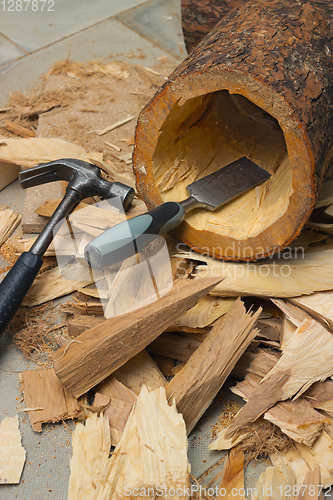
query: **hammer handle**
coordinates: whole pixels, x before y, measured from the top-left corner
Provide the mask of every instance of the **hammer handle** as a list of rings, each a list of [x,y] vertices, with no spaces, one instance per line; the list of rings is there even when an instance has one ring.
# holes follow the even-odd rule
[[[23,252],[15,264],[5,277],[0,284],[0,333],[1,335],[17,311],[34,280],[43,263],[42,258],[29,252]]]

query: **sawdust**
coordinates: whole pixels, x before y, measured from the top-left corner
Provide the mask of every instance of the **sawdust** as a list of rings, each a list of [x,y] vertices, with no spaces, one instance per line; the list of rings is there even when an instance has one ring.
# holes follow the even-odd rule
[[[55,318],[57,314],[54,310],[52,304],[49,303],[31,308],[21,307],[7,329],[13,334],[13,343],[23,354],[27,358],[39,363],[46,355],[49,356],[58,346],[53,332],[64,330],[64,325],[55,325]]]
[[[269,455],[277,451],[282,452],[293,446],[293,441],[287,436],[276,426],[270,422],[263,421],[259,428],[255,430],[252,434],[237,446],[246,454],[247,464],[252,460],[256,460],[259,458],[269,458]],[[245,431],[246,427],[244,427]]]

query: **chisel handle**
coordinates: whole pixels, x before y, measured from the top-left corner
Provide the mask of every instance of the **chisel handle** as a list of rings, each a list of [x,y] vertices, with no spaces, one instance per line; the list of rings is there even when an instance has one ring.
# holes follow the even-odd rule
[[[29,252],[23,252],[12,268],[1,282],[0,285],[0,334],[2,334],[9,323],[13,318],[40,269],[43,262],[40,257]]]
[[[87,245],[85,249],[85,257],[88,263],[92,268],[99,269],[116,264],[134,255],[149,245],[156,237],[165,233],[177,227],[183,220],[185,216],[185,211],[181,204],[174,202],[167,202],[143,214],[130,219],[114,226],[100,235]]]

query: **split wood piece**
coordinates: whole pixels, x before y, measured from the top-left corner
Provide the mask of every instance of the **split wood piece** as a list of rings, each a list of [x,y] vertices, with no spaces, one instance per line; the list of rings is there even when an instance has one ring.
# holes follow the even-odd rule
[[[103,395],[107,396],[112,399],[113,398],[124,401],[132,405],[136,403],[137,399],[136,395],[129,389],[125,385],[118,381],[114,375],[111,375],[102,382],[95,387],[96,392],[98,392]]]
[[[163,387],[166,383],[166,380],[147,351],[143,350],[129,360],[117,370],[113,373],[118,380],[137,395],[139,394],[143,385],[155,389],[159,387]]]
[[[75,302],[68,302],[62,305],[62,310],[65,312],[70,314],[89,315],[103,316],[104,314],[103,307],[100,301],[83,302],[78,300]],[[101,319],[104,320],[104,317]]]
[[[247,438],[255,434],[263,423],[263,419],[259,418],[258,420],[254,422],[249,424],[246,428],[238,430],[240,431],[230,438],[226,438],[229,427],[223,428],[218,434],[216,440],[209,444],[208,449],[211,450],[228,450],[233,448],[244,441]]]
[[[282,333],[282,323],[280,319],[271,318],[273,319],[258,319],[256,326],[259,329],[258,338],[265,338],[269,340],[276,341],[280,341]]]
[[[28,412],[33,431],[42,432],[42,423],[49,423],[56,422],[67,419],[75,419],[81,413],[81,409],[77,399],[72,396],[62,384],[56,375],[53,369],[45,370],[25,370],[20,373],[19,377],[22,387],[24,398],[27,408],[43,408],[38,410],[32,410]]]
[[[99,417],[95,414],[87,418],[86,425],[78,424],[73,434],[73,456],[71,460],[71,473],[69,482],[68,499],[73,500],[80,498],[93,498],[114,500],[125,497],[143,489],[158,492],[158,487],[164,485],[169,489],[185,491],[189,486],[189,466],[187,456],[187,441],[185,425],[182,416],[178,414],[175,405],[169,406],[166,399],[164,387],[149,392],[147,388],[143,386],[135,406],[129,417],[124,432],[114,452],[109,459],[110,444],[109,425],[106,417]],[[176,500],[188,498],[186,494],[180,496],[176,495],[172,497]]]
[[[6,241],[21,221],[21,215],[8,208],[0,211],[0,246]]]
[[[296,484],[296,480],[292,469],[286,465],[277,465],[274,467],[268,467],[260,476],[253,493],[251,500],[271,500],[272,498],[282,500],[289,500],[293,491],[293,488]]]
[[[274,367],[281,356],[279,352],[272,351],[268,351],[264,349],[260,349],[257,353],[253,353],[254,355],[250,364],[246,372],[251,373],[261,377],[262,379]]]
[[[330,379],[328,379],[323,382],[317,382],[314,384],[305,392],[304,397],[308,398],[312,406],[317,409],[325,411],[329,415],[333,417],[333,381]]]
[[[321,476],[321,481],[324,487],[329,486],[333,484],[333,441],[329,434],[324,429],[321,434],[314,443],[311,448],[299,443],[296,443],[296,448],[309,466],[311,470],[314,470],[319,464]]]
[[[203,328],[194,328],[172,324],[166,328],[165,332],[180,332],[189,336],[189,338],[193,338],[196,340],[202,341],[205,337],[211,330],[213,326],[213,324],[207,327]]]
[[[282,351],[284,350],[286,345],[292,337],[294,334],[297,328],[287,317],[285,314],[283,317],[283,329],[282,336],[280,344],[280,350]]]
[[[152,354],[162,355],[163,356],[181,361],[188,361],[191,356],[200,346],[202,342],[183,337],[180,335],[169,333],[162,333],[157,339],[147,346],[147,351]]]
[[[166,385],[167,396],[169,401],[175,400],[178,409],[183,415],[189,434],[209,406],[239,359],[258,332],[253,326],[261,312],[261,307],[256,313],[246,312],[244,305],[239,298],[226,315],[218,320],[214,327],[180,372]]]
[[[284,301],[280,299],[271,299],[274,304],[279,308],[294,325],[294,326],[299,327],[302,322],[306,319],[311,319],[311,315],[310,315],[305,311],[301,308],[296,305],[294,305],[289,302]]]
[[[212,324],[217,319],[225,314],[232,306],[235,303],[236,299],[207,296],[202,299],[192,308],[184,313],[175,324],[178,325],[194,328],[203,328]]]
[[[46,257],[51,257],[63,255],[73,255],[73,242],[67,237],[60,237],[60,235],[57,235],[58,242],[57,245],[57,253],[54,246],[54,242],[53,241],[43,255]],[[19,253],[29,251],[31,247],[36,240],[36,237],[26,238],[19,238],[11,237],[9,241],[13,246],[15,246]]]
[[[219,282],[215,278],[206,280],[192,280],[182,279],[177,281],[169,292],[158,300],[130,314],[119,316],[107,320],[76,338],[76,342],[71,344],[67,349],[61,348],[52,355],[55,370],[58,376],[68,390],[77,397],[83,394],[103,380],[109,375],[119,368],[161,334],[168,325],[176,320],[184,311],[191,307],[214,287]]]
[[[155,301],[170,291],[173,285],[173,280],[169,254],[164,238],[160,237],[141,252],[129,258],[124,261],[115,277],[111,267],[111,273],[105,277],[110,282],[109,289],[109,298],[104,312],[105,318],[110,318],[137,310]]]
[[[322,500],[322,493],[320,467],[318,466],[313,470],[309,471],[306,475],[304,479],[304,488],[300,489],[300,492],[296,500]]]
[[[241,3],[221,20],[190,55],[175,70],[139,115],[136,131],[133,165],[137,180],[138,191],[150,207],[158,205],[163,201],[185,199],[187,184],[245,155],[273,174],[266,184],[254,189],[214,212],[199,209],[189,213],[180,227],[175,230],[178,237],[192,247],[218,258],[252,260],[273,254],[296,238],[311,214],[325,173],[330,163],[333,110],[327,97],[333,84],[333,79],[328,70],[333,46],[331,38],[331,14],[327,14],[327,5],[290,3],[286,5],[278,0],[256,1]],[[311,73],[305,68],[300,69],[294,58],[302,59],[310,44],[316,47],[310,59]],[[272,45],[279,55],[279,60],[272,57]],[[325,55],[321,48],[326,44],[330,48]],[[284,69],[287,62],[290,71],[287,75]],[[230,42],[234,50],[230,56]]]
[[[219,492],[215,498],[218,499],[234,498],[236,500],[246,500],[244,486],[244,454],[239,448],[233,448],[230,453],[226,458],[224,463],[222,479],[219,486]]]
[[[12,121],[8,120],[4,120],[4,128],[9,131],[15,134],[24,138],[32,137],[36,137],[36,133],[32,130],[22,126]]]
[[[6,417],[1,421],[0,428],[0,484],[19,484],[26,457],[26,452],[21,443],[21,435],[19,429],[19,423],[17,415],[14,417]]]
[[[170,252],[170,247],[169,247],[171,262],[172,273],[173,279],[174,281],[179,278],[187,276],[192,272],[195,266],[195,264],[189,260],[177,257],[174,257],[173,254],[172,249]]]
[[[12,163],[9,163],[0,161],[0,191],[3,189],[15,180],[17,179],[20,171],[20,166]]]
[[[303,393],[316,381],[324,380],[333,374],[333,360],[327,359],[325,353],[333,349],[333,337],[325,328],[314,320],[304,320],[295,333],[293,337],[286,346],[282,355],[272,370],[266,375],[253,395],[237,415],[231,424],[226,438],[230,437],[240,428],[255,420],[278,402],[286,400],[294,396],[298,397]]]
[[[238,380],[243,380],[248,372],[248,370],[252,362],[257,356],[257,351],[246,350],[244,353],[239,360],[238,360],[231,373],[230,376]]]
[[[75,262],[74,264],[70,263],[65,266],[61,270],[57,267],[38,275],[31,287],[23,302],[23,305],[30,307],[41,304],[59,297],[67,295],[75,291],[83,286],[87,286],[95,280],[91,275],[86,265],[84,268],[79,262]]]
[[[329,423],[328,419],[314,409],[310,402],[301,397],[300,399],[293,401],[280,402],[273,406],[269,411],[264,414],[264,419],[269,421],[281,429],[283,433],[295,441],[311,446],[315,440],[320,434],[325,424]],[[243,381],[238,383],[230,389],[233,393],[241,397],[247,402],[258,388],[262,377],[265,375],[276,365],[277,358],[269,365],[266,364],[265,374],[262,370],[259,376],[255,370],[255,363],[251,364],[248,374]],[[256,365],[261,365],[260,361],[265,359],[263,353],[258,355]]]
[[[249,264],[228,262],[220,262],[193,252],[187,252],[177,255],[208,264],[195,267],[199,277],[218,276],[227,278],[210,294],[217,296],[240,296],[277,297],[291,297],[332,289],[333,269],[331,265],[333,257],[333,249],[325,251],[316,251],[305,253],[304,258],[300,259],[295,258],[285,259],[276,257],[270,261],[264,263],[258,262]]]
[[[331,330],[333,330],[333,291],[326,291],[324,292],[319,292],[306,296],[294,297],[290,299],[291,303],[301,308],[307,312],[313,317],[324,324]]]
[[[276,452],[270,454],[270,458],[274,466],[281,466],[285,465],[289,466],[292,470],[294,474],[296,480],[296,484],[299,486],[303,485],[306,476],[311,470],[309,466],[297,449],[293,446],[287,449],[282,451]]]
[[[81,334],[90,329],[98,325],[105,320],[101,317],[79,315],[75,315],[72,319],[69,320],[67,324],[68,330],[68,334],[72,337],[76,337]]]
[[[96,392],[94,398],[93,407],[97,409],[101,408],[105,408],[102,413],[108,418],[110,427],[111,441],[112,446],[116,446],[118,443],[122,435],[126,425],[128,418],[133,407],[133,403],[114,398],[111,398],[102,393]]]
[[[0,155],[0,162],[4,162],[13,163],[21,166],[27,168],[58,159],[69,157],[84,160],[86,160],[87,154],[86,150],[82,147],[57,138],[28,138],[24,139],[10,138],[6,138],[1,140]]]

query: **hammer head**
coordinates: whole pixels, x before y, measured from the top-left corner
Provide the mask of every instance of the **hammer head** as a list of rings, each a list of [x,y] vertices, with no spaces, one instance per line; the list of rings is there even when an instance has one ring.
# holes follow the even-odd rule
[[[118,182],[111,183],[102,178],[100,169],[96,166],[82,160],[68,158],[64,158],[43,164],[27,169],[19,174],[20,184],[24,189],[50,182],[61,180],[68,181],[67,191],[72,190],[76,191],[82,199],[97,195],[107,200],[118,196],[121,198],[125,211],[129,208],[133,200],[135,192],[133,188]]]

